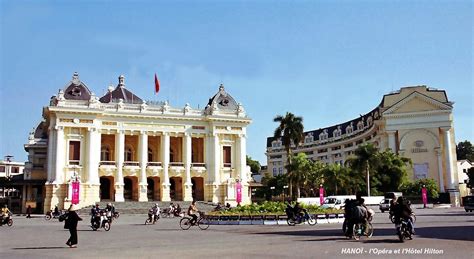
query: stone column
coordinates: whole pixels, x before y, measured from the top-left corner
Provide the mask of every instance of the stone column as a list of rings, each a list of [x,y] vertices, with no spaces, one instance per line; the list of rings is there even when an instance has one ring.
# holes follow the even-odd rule
[[[457,207],[459,206],[459,190],[460,189],[456,188],[455,181],[457,180],[453,171],[457,168],[453,168],[453,158],[451,140],[450,128],[442,128],[442,130],[444,137],[444,148],[446,163],[447,184],[447,191],[449,192],[451,204]]]
[[[185,172],[184,191],[184,195],[183,200],[186,201],[191,201],[193,200],[192,193],[191,170],[192,160],[192,139],[189,133],[186,133],[184,137],[184,160]]]
[[[49,131],[48,142],[48,146],[47,153],[48,157],[47,172],[47,183],[48,183],[52,182],[54,177],[53,177],[55,170],[55,158],[54,153],[55,149],[54,146],[56,135],[55,136],[55,131],[52,127]]]
[[[435,150],[437,158],[438,167],[439,185],[440,192],[445,192],[444,181],[443,173],[442,158],[442,151],[440,148],[436,148]]]
[[[87,139],[88,141],[87,146],[87,150],[88,158],[86,162],[87,170],[88,174],[87,179],[87,184],[93,184],[98,185],[100,184],[99,179],[99,174],[98,170],[100,157],[100,148],[101,144],[100,141],[101,135],[96,128],[89,128],[87,132]]]
[[[63,127],[56,127],[56,154],[55,173],[53,181],[54,184],[64,184],[64,170],[66,157],[65,156],[66,152],[65,148],[64,129]]]
[[[389,150],[390,148],[395,155],[397,153],[396,146],[396,140],[395,135],[396,131],[387,131],[388,137],[388,142]]]
[[[169,172],[170,150],[170,137],[168,132],[164,132],[162,136],[161,145],[161,151],[163,170],[163,180],[160,182],[162,183],[161,190],[161,201],[171,201],[170,192]]]
[[[238,168],[239,176],[242,188],[241,192],[242,194],[242,204],[249,204],[250,202],[250,198],[248,192],[249,187],[248,182],[249,179],[247,178],[248,174],[246,160],[246,136],[243,134],[238,136],[237,141],[237,146]]]
[[[123,202],[124,200],[124,193],[123,172],[124,155],[125,141],[125,136],[124,131],[120,130],[119,132],[115,134],[115,158],[117,169],[117,171],[115,179],[115,201],[118,202]]]
[[[139,153],[140,173],[139,194],[138,200],[141,201],[148,201],[147,194],[147,177],[146,173],[148,158],[148,137],[146,133],[147,132],[141,132],[139,138]]]

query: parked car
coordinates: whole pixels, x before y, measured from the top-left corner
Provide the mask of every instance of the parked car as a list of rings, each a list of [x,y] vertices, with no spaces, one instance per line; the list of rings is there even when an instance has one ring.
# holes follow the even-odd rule
[[[474,195],[469,195],[471,196],[466,196],[462,198],[464,208],[466,212],[472,212],[474,209]]]
[[[390,203],[391,199],[390,198],[386,198],[379,204],[379,208],[382,213],[389,210],[390,208]]]

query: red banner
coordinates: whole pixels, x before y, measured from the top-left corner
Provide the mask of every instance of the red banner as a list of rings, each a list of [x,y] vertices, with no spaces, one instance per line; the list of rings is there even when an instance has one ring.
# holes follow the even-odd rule
[[[324,203],[324,189],[325,188],[321,187],[319,189],[320,205],[323,205]]]
[[[242,201],[242,186],[240,182],[237,182],[236,185],[236,201],[239,205]]]
[[[78,204],[79,202],[79,195],[80,187],[80,183],[79,181],[75,181],[73,182],[72,183],[72,204]]]
[[[422,200],[425,207],[426,207],[428,201],[427,200],[427,190],[424,186],[422,189]]]

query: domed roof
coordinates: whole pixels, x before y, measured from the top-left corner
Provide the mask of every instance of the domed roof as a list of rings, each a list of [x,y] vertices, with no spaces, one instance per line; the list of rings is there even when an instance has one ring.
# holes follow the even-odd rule
[[[109,89],[109,91],[103,96],[98,100],[103,103],[108,103],[117,101],[121,99],[126,103],[143,103],[142,99],[137,96],[130,91],[125,88],[124,77],[125,76],[121,75],[119,77],[119,83],[115,89]]]
[[[68,100],[89,100],[91,95],[91,92],[85,84],[81,81],[80,82],[79,76],[77,72],[76,71],[73,75],[72,79],[67,85],[65,88],[64,93],[64,98]]]
[[[235,110],[238,108],[238,104],[232,96],[231,96],[226,92],[223,84],[219,85],[219,89],[218,93],[211,98],[209,99],[208,106],[212,106],[217,105],[218,109],[229,110]]]

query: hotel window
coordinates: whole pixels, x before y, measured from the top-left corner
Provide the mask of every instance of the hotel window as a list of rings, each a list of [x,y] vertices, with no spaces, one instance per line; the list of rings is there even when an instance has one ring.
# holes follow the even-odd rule
[[[126,147],[124,157],[126,162],[127,161],[133,161],[133,153],[131,147]]]
[[[148,162],[150,162],[154,161],[153,158],[153,150],[150,148],[148,148]]]
[[[231,167],[232,162],[231,159],[231,147],[229,146],[224,146],[223,149],[223,155],[224,167]]]
[[[313,137],[311,133],[309,134],[305,137],[305,143],[309,143],[313,142]]]
[[[273,171],[273,172],[274,177],[277,173],[277,168],[274,167],[272,171]]]
[[[69,164],[72,165],[79,165],[80,157],[80,141],[70,141],[69,144]]]
[[[283,174],[283,167],[280,167],[279,170],[279,174]]]
[[[362,119],[361,121],[359,121],[357,125],[357,129],[360,131],[364,129],[364,123]]]
[[[110,161],[110,151],[109,147],[105,146],[104,145],[101,149],[101,161]]]

